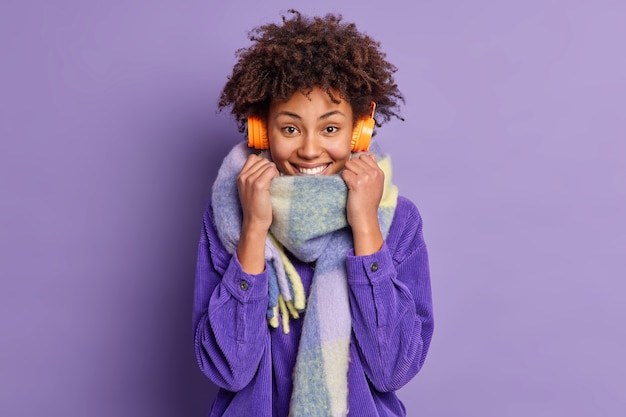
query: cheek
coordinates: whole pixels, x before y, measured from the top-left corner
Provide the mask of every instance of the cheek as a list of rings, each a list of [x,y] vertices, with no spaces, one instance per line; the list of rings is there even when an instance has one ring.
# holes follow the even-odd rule
[[[333,157],[336,161],[346,161],[350,159],[351,153],[351,143],[348,141],[342,141],[341,143],[337,143],[332,149],[329,149],[329,152]]]
[[[269,143],[269,151],[273,161],[277,162],[282,159],[284,159],[285,152],[283,147],[278,145],[275,140],[274,140],[270,138]]]
[[[338,172],[343,169],[346,163],[351,157],[352,153],[350,149],[343,148],[340,150],[336,150],[338,151],[331,155],[332,158],[335,162],[336,171]]]
[[[287,161],[289,157],[289,153],[284,149],[279,147],[280,150],[276,150],[277,148],[270,147],[270,155],[273,161],[276,165],[280,172],[285,173],[283,167],[288,166]]]

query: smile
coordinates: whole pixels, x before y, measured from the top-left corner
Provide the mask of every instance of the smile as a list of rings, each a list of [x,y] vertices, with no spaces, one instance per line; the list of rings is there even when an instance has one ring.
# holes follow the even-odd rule
[[[297,172],[301,175],[318,175],[324,171],[330,164],[325,164],[327,165],[323,165],[315,167],[310,168],[300,167],[296,167]]]

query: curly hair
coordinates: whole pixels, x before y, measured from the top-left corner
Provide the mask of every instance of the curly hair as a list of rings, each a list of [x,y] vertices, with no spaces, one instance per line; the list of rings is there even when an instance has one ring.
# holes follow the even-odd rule
[[[325,90],[333,102],[338,103],[341,98],[346,99],[351,105],[355,122],[369,114],[371,100],[376,103],[376,122],[378,126],[394,117],[403,120],[399,113],[399,102],[405,102],[393,78],[397,68],[386,60],[386,55],[380,49],[380,43],[359,32],[354,23],[344,23],[341,15],[328,14],[323,17],[307,18],[296,10],[290,9],[291,17],[282,16],[282,25],[268,24],[259,26],[248,33],[252,46],[235,51],[238,59],[221,93],[218,106],[220,111],[230,107],[241,132],[245,131],[247,116],[252,115],[266,118],[272,101],[287,101],[297,90],[307,95],[315,85]],[[331,90],[337,91],[340,97],[335,97]]]

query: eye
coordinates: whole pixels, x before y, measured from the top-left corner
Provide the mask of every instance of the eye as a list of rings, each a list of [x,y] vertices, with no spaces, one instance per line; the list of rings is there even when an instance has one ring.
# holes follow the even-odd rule
[[[292,126],[286,126],[281,129],[283,133],[284,133],[287,135],[294,135],[298,133],[298,129],[296,127]]]
[[[334,134],[338,132],[339,128],[335,126],[329,126],[325,128],[324,131],[327,134]]]

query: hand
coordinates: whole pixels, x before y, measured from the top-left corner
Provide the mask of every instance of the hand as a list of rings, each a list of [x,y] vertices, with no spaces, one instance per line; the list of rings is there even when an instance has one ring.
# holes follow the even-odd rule
[[[274,163],[257,155],[251,154],[247,159],[240,173],[237,178],[238,191],[243,213],[243,225],[253,226],[257,229],[263,229],[266,233],[272,223],[272,211],[269,191],[271,180],[279,175],[279,173]]]
[[[264,259],[265,241],[272,219],[272,210],[270,196],[270,186],[271,180],[280,175],[274,163],[264,158],[252,154],[247,159],[237,179],[238,190],[243,213],[242,228],[237,250],[238,259],[244,271],[253,274],[261,273],[264,269],[265,263]]]
[[[363,154],[346,162],[345,167],[341,175],[348,187],[347,212],[347,220],[353,231],[355,255],[359,256],[373,253],[379,250],[383,243],[383,239],[378,221],[378,208],[382,197],[384,186],[384,173],[377,164],[374,156],[370,154]]]

